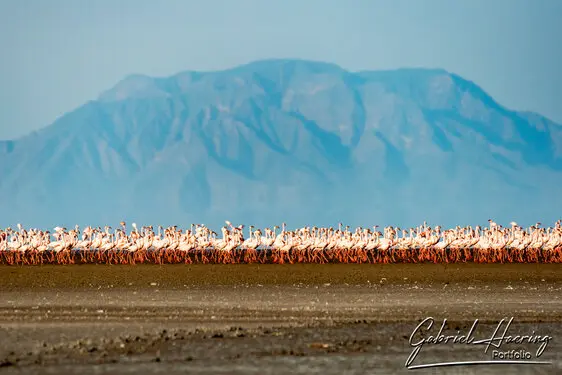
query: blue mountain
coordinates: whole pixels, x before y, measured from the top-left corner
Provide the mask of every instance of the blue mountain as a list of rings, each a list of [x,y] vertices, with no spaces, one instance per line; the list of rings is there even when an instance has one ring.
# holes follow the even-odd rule
[[[351,225],[416,225],[422,222],[452,226],[485,223],[489,217],[504,223],[513,220],[523,224],[560,219],[562,204],[562,126],[534,113],[519,112],[503,107],[473,82],[443,70],[415,69],[351,72],[332,64],[299,60],[263,60],[228,70],[211,72],[184,72],[163,79],[132,74],[105,92],[41,130],[16,140],[0,141],[0,227],[20,223],[26,226],[114,225],[123,219],[137,223],[187,226],[193,222],[216,226],[226,220],[247,224],[334,225],[341,221]]]

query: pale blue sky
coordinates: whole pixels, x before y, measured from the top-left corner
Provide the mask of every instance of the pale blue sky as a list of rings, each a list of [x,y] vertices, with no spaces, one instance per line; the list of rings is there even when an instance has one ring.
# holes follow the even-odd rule
[[[0,139],[17,137],[53,122],[58,116],[83,104],[131,73],[165,76],[184,70],[211,70],[227,68],[262,58],[300,58],[332,62],[350,70],[389,69],[404,67],[440,67],[456,73],[479,84],[502,104],[515,109],[536,111],[562,123],[562,0],[387,0],[282,0],[277,1],[239,0],[159,0],[0,0]]]

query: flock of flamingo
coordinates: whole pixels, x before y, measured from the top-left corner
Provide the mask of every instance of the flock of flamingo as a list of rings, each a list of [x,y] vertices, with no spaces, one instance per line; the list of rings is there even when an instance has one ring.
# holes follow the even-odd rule
[[[376,225],[372,229],[359,227],[353,230],[340,224],[337,229],[331,228],[305,227],[288,231],[285,224],[262,230],[249,226],[248,238],[244,236],[244,225],[236,226],[227,221],[220,236],[205,226],[192,224],[189,230],[178,229],[176,225],[166,228],[158,227],[156,233],[152,226],[139,227],[134,223],[128,233],[125,221],[117,229],[85,227],[82,231],[78,226],[71,230],[61,227],[54,228],[54,232],[23,228],[19,223],[16,230],[9,228],[0,231],[0,264],[14,265],[67,264],[102,263],[108,264],[167,263],[407,263],[433,262],[438,263],[470,262],[483,263],[562,263],[562,235],[561,220],[557,221],[553,227],[543,228],[540,223],[524,229],[514,222],[510,223],[510,227],[503,227],[490,220],[488,227],[459,227],[444,230],[439,226],[431,227],[425,224],[414,228],[405,229],[389,226],[379,231]]]

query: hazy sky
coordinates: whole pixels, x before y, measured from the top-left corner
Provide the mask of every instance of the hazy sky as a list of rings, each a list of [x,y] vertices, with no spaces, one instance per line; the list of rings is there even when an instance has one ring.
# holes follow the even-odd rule
[[[386,1],[366,0],[222,0],[175,1],[115,0],[0,0],[0,139],[16,137],[51,123],[60,115],[82,105],[132,72],[164,77],[184,70],[219,70],[262,58],[300,58],[334,62],[349,70],[390,69],[401,67],[440,67],[456,73],[479,84],[502,104],[515,109],[536,111],[562,123],[562,0],[390,0]]]

